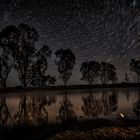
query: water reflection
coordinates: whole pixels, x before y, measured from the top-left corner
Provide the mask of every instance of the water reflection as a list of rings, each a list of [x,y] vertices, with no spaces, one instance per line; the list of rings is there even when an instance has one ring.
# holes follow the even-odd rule
[[[98,94],[94,94],[91,92],[88,93],[90,94],[86,97],[82,97],[83,103],[82,107],[81,107],[83,112],[85,113],[83,114],[89,117],[94,117],[92,116],[97,117],[102,113],[103,109],[101,104],[101,100],[96,98],[96,95]]]
[[[6,96],[2,96],[0,99],[0,122],[1,126],[8,125],[11,121],[12,123],[12,118],[10,112],[6,103]]]
[[[74,121],[77,120],[76,114],[74,110],[73,105],[67,95],[67,93],[65,93],[65,94],[62,101],[60,102],[59,115],[57,117],[57,121],[64,122]]]
[[[86,97],[84,97],[82,98],[83,102],[82,109],[85,115],[89,117],[96,117],[96,118],[103,114],[103,115],[107,116],[106,115],[112,114],[111,113],[116,111],[118,108],[118,95],[114,90],[111,94],[111,95],[105,91],[103,91],[101,95],[102,96],[98,96],[98,94],[94,94],[91,92],[88,93],[90,94]]]
[[[102,100],[103,111],[104,115],[108,115],[112,113],[117,111],[118,107],[118,98],[119,100],[118,94],[114,91],[113,90],[111,94],[110,94],[105,91],[102,92],[102,97],[101,102]]]
[[[138,99],[134,104],[133,110],[138,119],[140,119],[140,90],[138,90]]]
[[[35,97],[25,96],[21,97],[19,102],[17,111],[12,117],[11,115],[6,102],[6,96],[2,97],[1,96],[0,104],[1,102],[0,109],[0,121],[2,126],[12,125],[11,124],[11,123],[15,125],[26,124],[34,124],[47,123],[48,121],[48,114],[47,107],[56,102],[56,97],[54,96],[49,97],[51,96]]]
[[[126,115],[127,114],[133,118],[140,119],[140,94],[139,90],[135,89],[129,89],[103,90],[84,90],[82,91],[78,90],[63,92],[65,91],[53,92],[49,92],[26,93],[6,94],[0,95],[0,126],[5,126],[9,125],[11,126],[23,124],[40,124],[44,123],[47,124],[51,122],[60,122],[60,123],[64,122],[75,121],[80,119],[84,119],[104,117],[117,117],[118,114],[122,113]]]

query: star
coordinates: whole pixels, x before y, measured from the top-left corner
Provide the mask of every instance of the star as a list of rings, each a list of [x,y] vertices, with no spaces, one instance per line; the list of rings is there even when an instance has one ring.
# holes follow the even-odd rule
[[[0,19],[2,19],[0,23],[0,29],[1,29],[8,25],[17,25],[22,22],[28,24],[32,27],[35,27],[39,34],[39,40],[35,47],[40,48],[44,44],[48,45],[52,49],[53,53],[57,50],[63,48],[69,48],[75,53],[76,57],[76,61],[77,66],[74,67],[73,77],[79,76],[79,69],[83,61],[87,61],[94,60],[100,61],[104,60],[108,61],[116,66],[118,70],[120,69],[124,69],[124,72],[129,71],[129,63],[131,58],[135,57],[139,58],[140,51],[138,38],[139,34],[139,22],[138,18],[140,13],[138,11],[135,16],[135,9],[132,13],[131,5],[138,7],[139,3],[137,0],[123,0],[119,0],[108,3],[102,0],[89,1],[85,0],[81,1],[77,0],[75,1],[71,1],[67,0],[59,2],[55,0],[1,0],[0,3],[1,12],[0,15]],[[48,71],[56,74],[57,70],[55,66],[55,56],[51,59],[50,59]],[[78,79],[71,81],[72,84],[74,82],[79,83],[80,79],[76,78]],[[123,73],[119,73],[119,77],[122,77]],[[120,8],[117,4],[121,3]]]

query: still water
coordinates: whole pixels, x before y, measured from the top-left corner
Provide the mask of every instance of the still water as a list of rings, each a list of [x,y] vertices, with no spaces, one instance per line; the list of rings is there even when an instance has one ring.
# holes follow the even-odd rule
[[[127,117],[135,119],[140,119],[140,89],[132,88],[133,89],[128,89],[109,89],[87,90],[81,90],[59,91],[39,91],[29,92],[11,93],[7,94],[3,93],[0,94],[0,125],[11,125],[21,123],[32,123],[37,124],[43,122],[52,123],[57,122],[70,121],[84,119],[108,118],[112,119],[118,117],[120,113]]]

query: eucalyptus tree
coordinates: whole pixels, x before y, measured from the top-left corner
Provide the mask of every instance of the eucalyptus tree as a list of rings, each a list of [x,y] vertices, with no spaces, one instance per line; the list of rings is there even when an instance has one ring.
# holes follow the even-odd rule
[[[140,61],[135,59],[131,59],[130,65],[130,69],[136,76],[136,81],[137,83],[140,82]]]
[[[100,75],[102,84],[107,84],[110,80],[113,84],[114,83],[116,82],[118,78],[117,79],[116,67],[112,64],[104,62],[101,62],[101,70]]]
[[[127,83],[131,82],[130,81],[129,77],[127,73],[125,73],[124,81]]]
[[[47,75],[47,85],[49,86],[50,85],[54,85],[55,84],[57,80],[55,76]]]
[[[64,84],[66,88],[67,83],[70,78],[72,74],[72,70],[75,64],[75,56],[71,50],[69,49],[59,49],[61,50],[57,50],[55,54],[57,59],[56,62],[57,68],[60,75],[60,80],[61,78],[64,83]],[[73,111],[73,106],[67,96],[67,94],[65,91],[65,95],[61,104],[61,106],[59,110],[59,115],[57,119],[61,121],[62,122],[70,121],[72,120],[76,120],[76,116],[74,110]]]
[[[32,58],[33,58],[36,51],[35,44],[35,43],[38,39],[39,37],[37,31],[33,28],[32,28],[28,25],[24,24],[20,24],[18,28],[19,32],[19,39],[17,43],[18,44],[16,48],[15,46],[13,53],[14,52],[13,56],[15,61],[15,68],[16,70],[19,74],[19,78],[21,82],[24,86],[25,87],[27,87],[29,82],[30,82],[31,75],[30,75],[29,71],[32,64]]]
[[[56,78],[52,76],[47,74],[48,64],[48,58],[50,58],[52,53],[52,52],[48,46],[44,45],[43,46],[41,49],[37,51],[35,55],[35,59],[36,59],[32,66],[30,70],[31,76],[32,74],[31,78],[30,83],[32,86],[39,87],[45,87],[47,83],[50,84],[55,84],[56,79],[54,79]]]
[[[75,64],[75,56],[71,50],[69,49],[59,49],[61,50],[57,50],[55,54],[56,56],[56,58],[58,58],[56,61],[57,68],[60,75],[60,80],[61,78],[64,83],[65,87],[66,87],[67,83],[70,78],[72,74],[72,70]]]
[[[18,76],[21,83],[24,87],[33,86],[38,86],[36,87],[44,86],[46,83],[48,75],[46,73],[48,66],[47,60],[51,57],[51,53],[52,53],[48,46],[44,45],[39,49],[40,50],[36,49],[35,43],[39,40],[39,36],[38,33],[35,28],[28,26],[30,25],[25,24],[21,24],[18,26],[9,26],[5,27],[2,31],[3,35],[2,42],[3,40],[3,46],[5,46],[12,56],[14,63],[14,69],[18,72]]]
[[[4,35],[4,43],[6,47],[10,50],[14,61],[14,67],[15,69],[18,73],[19,79],[23,86],[26,87],[28,86],[28,84],[30,77],[29,70],[32,63],[32,58],[33,58],[36,51],[35,44],[39,37],[37,31],[33,28],[26,24],[20,24],[20,25],[16,27],[17,26],[11,26],[5,27],[2,31]]]
[[[0,82],[2,87],[5,88],[7,87],[7,84],[6,84],[9,73],[10,73],[13,66],[13,60],[10,52],[8,48],[4,45],[3,38],[3,34],[1,31],[0,36]]]
[[[81,66],[80,71],[82,75],[81,81],[82,80],[86,81],[90,84],[88,85],[92,85],[99,76],[100,72],[100,64],[98,62],[94,61],[89,61],[91,62],[83,62]]]
[[[9,74],[10,73],[13,66],[13,62],[11,58],[10,60],[11,55],[10,57],[9,54],[7,54],[3,53],[0,57],[0,82],[2,87],[5,88],[7,87],[7,81]]]

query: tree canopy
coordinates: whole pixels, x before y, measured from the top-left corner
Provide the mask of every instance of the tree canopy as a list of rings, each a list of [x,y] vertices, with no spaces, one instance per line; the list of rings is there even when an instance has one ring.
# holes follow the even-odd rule
[[[100,75],[102,84],[106,84],[110,81],[114,83],[115,82],[118,80],[116,71],[116,67],[112,64],[104,62],[101,62],[101,71]]]
[[[55,61],[57,62],[56,63],[58,71],[60,75],[60,77],[64,83],[65,85],[65,87],[72,74],[72,70],[75,64],[75,56],[71,50],[69,49],[64,49],[66,50],[62,49],[59,49],[61,50],[57,50],[55,54],[57,56],[55,57],[59,59]]]
[[[94,61],[89,61],[91,62],[83,62],[81,66],[80,71],[82,75],[81,81],[82,80],[86,81],[90,84],[88,85],[92,85],[93,81],[94,83],[95,81],[98,77],[100,73],[100,64],[98,62]]]

